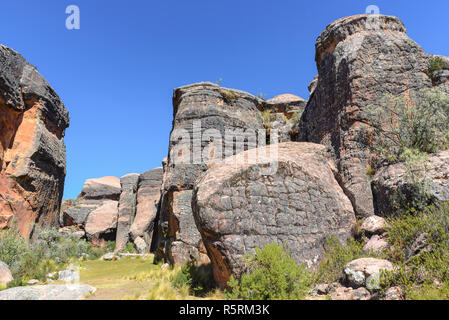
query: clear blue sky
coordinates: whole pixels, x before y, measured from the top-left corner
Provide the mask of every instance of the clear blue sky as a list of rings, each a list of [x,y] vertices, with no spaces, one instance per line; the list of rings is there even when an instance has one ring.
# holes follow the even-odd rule
[[[383,14],[396,15],[404,21],[410,36],[428,52],[449,56],[449,0],[399,1],[327,0],[313,1],[291,0],[264,1],[242,0],[223,1],[211,0],[165,0],[161,1],[147,0],[108,1],[102,0],[17,0],[1,2],[0,42],[18,51],[35,66],[56,90],[70,112],[71,126],[66,132],[67,160],[67,174],[64,198],[77,197],[85,179],[109,175],[120,176],[132,172],[141,172],[160,166],[162,158],[166,157],[172,117],[172,88],[199,81],[216,81],[222,77],[222,86],[237,88],[254,94],[263,93],[267,99],[282,93],[293,93],[308,99],[307,85],[317,73],[314,58],[314,46],[316,38],[329,23],[344,16],[363,13],[368,5],[376,4]],[[66,7],[72,4],[78,5],[81,12],[81,30],[68,31],[65,27]]]

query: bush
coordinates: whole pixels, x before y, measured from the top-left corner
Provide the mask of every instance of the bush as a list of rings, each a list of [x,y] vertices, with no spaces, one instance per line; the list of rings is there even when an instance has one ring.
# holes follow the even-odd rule
[[[205,296],[212,292],[216,287],[213,277],[213,272],[211,264],[198,266],[193,263],[189,263],[184,265],[178,273],[173,277],[172,281],[173,287],[180,289],[184,287],[188,287],[191,294],[198,296]]]
[[[449,65],[443,58],[439,57],[433,57],[429,62],[429,66],[428,75],[433,81],[435,76],[436,75],[440,72],[445,69],[449,69]]]
[[[343,270],[345,265],[351,261],[356,259],[374,255],[372,254],[363,253],[363,243],[353,239],[349,239],[346,244],[342,245],[335,237],[331,237],[325,244],[325,249],[326,253],[317,270],[314,275],[314,283],[332,283],[338,281],[343,278],[344,275]]]
[[[387,231],[389,236],[388,240],[391,246],[387,253],[387,258],[395,264],[396,269],[392,272],[385,273],[381,278],[383,287],[400,286],[402,287],[408,299],[425,299],[435,297],[447,299],[449,291],[449,204],[445,203],[439,207],[431,206],[420,212],[413,212],[402,216],[388,219],[389,227]]]
[[[391,163],[402,161],[407,161],[409,157],[419,157],[419,153],[434,153],[449,147],[449,96],[442,91],[436,90],[422,89],[422,90],[411,92],[409,100],[402,96],[397,97],[390,95],[385,96],[380,105],[374,106],[369,106],[363,114],[366,118],[368,122],[374,129],[374,140],[372,145],[376,146],[375,150],[382,160],[385,159]]]
[[[300,299],[304,298],[310,289],[312,280],[311,275],[304,266],[298,266],[285,247],[273,243],[265,246],[264,248],[256,250],[254,255],[245,257],[248,272],[242,275],[240,281],[232,277],[228,284],[230,290],[226,294],[227,298],[234,299],[265,300],[296,299]]]

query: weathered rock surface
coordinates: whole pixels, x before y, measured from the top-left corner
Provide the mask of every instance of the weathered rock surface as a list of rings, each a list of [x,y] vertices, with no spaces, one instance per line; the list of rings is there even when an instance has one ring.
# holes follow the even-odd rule
[[[381,15],[358,15],[341,19],[329,25],[318,38],[316,44],[316,61],[319,75],[316,88],[312,93],[302,117],[299,128],[300,140],[318,143],[328,146],[336,158],[339,171],[339,178],[359,217],[366,217],[374,214],[373,202],[369,179],[367,175],[367,165],[371,157],[369,141],[360,141],[361,132],[370,132],[371,128],[367,125],[362,112],[371,105],[377,105],[386,93],[398,95],[408,91],[432,86],[432,82],[427,75],[429,57],[416,43],[407,36],[405,27],[398,18]]]
[[[150,248],[156,221],[156,216],[160,198],[160,193],[163,175],[163,169],[160,167],[141,174],[139,178],[137,196],[137,204],[135,216],[129,231],[131,238],[134,242],[139,252],[142,253],[148,252]]]
[[[38,285],[26,287],[17,287],[1,291],[0,292],[0,300],[81,300],[90,294],[92,294],[97,290],[94,287],[83,284],[72,284],[70,285]]]
[[[195,228],[193,217],[191,213],[191,192],[195,181],[207,168],[206,163],[222,159],[223,155],[228,156],[243,150],[255,147],[256,141],[244,138],[250,133],[253,137],[258,129],[265,131],[257,106],[263,101],[252,95],[238,90],[222,88],[212,83],[199,83],[175,89],[173,101],[174,113],[173,127],[170,138],[169,155],[165,165],[160,208],[158,215],[158,225],[155,245],[157,256],[172,263],[188,260],[205,261],[207,257],[202,247],[200,234]],[[234,146],[234,140],[243,142],[238,146]],[[230,148],[226,149],[226,143]]]
[[[337,288],[330,293],[330,296],[332,300],[370,300],[371,296],[370,292],[366,289],[362,287],[356,289],[344,287],[343,286]]]
[[[92,179],[88,179],[85,183],[79,196],[79,198],[88,199],[105,199],[114,200],[118,201],[121,193],[121,188],[120,179],[116,177],[110,176],[100,178]]]
[[[118,215],[118,219],[116,237],[116,251],[120,251],[124,249],[129,240],[129,231],[135,215],[136,213],[137,191],[139,178],[139,174],[127,174],[120,179],[121,183],[121,191],[119,199]]]
[[[0,261],[0,284],[4,284],[5,285],[14,280],[14,279],[11,272],[9,268],[5,263]]]
[[[267,130],[267,139],[271,139],[272,134],[276,129],[277,139],[278,142],[283,142],[296,141],[298,137],[298,130],[297,126],[300,118],[305,108],[307,102],[303,99],[297,96],[290,94],[281,94],[259,105],[259,110],[263,112],[267,110],[271,112],[270,119],[264,119],[264,123]]]
[[[375,252],[379,252],[384,250],[384,249],[388,248],[389,244],[388,243],[385,239],[378,235],[373,235],[365,245],[363,248],[364,251],[367,252],[371,251]]]
[[[38,73],[36,68],[28,63],[21,55],[9,48],[0,44],[0,229],[8,226],[13,220],[17,221],[17,226],[21,234],[26,237],[31,236],[35,223],[44,227],[57,226],[64,185],[66,170],[66,152],[63,139],[65,130],[69,124],[68,112],[58,96],[43,77]]]
[[[383,259],[369,258],[359,258],[361,259],[354,260],[350,262],[344,267],[344,271],[346,278],[347,283],[354,288],[365,287],[369,290],[375,290],[379,289],[380,274],[382,270],[389,271],[393,270],[393,265],[388,261]]]
[[[372,186],[375,203],[376,214],[380,216],[390,216],[394,211],[394,204],[400,205],[395,199],[399,193],[409,200],[418,197],[418,191],[413,185],[407,177],[407,170],[403,163],[398,163],[380,169],[376,174],[372,182]],[[440,203],[449,201],[449,149],[434,155],[430,155],[423,175],[427,185],[427,191],[430,197],[429,203]]]
[[[105,200],[101,206],[91,212],[88,217],[85,226],[86,238],[96,244],[101,244],[105,240],[114,240],[116,232],[118,217],[118,201],[109,200]]]
[[[360,228],[365,234],[369,236],[377,234],[381,234],[385,232],[387,227],[387,224],[384,218],[377,216],[373,215],[364,219],[362,223]]]
[[[244,160],[250,151],[243,152],[233,157],[237,165],[227,164],[212,167],[196,182],[192,203],[195,220],[214,268],[214,276],[216,283],[224,287],[232,274],[239,277],[244,270],[242,257],[255,249],[272,242],[285,243],[297,263],[303,263],[311,267],[319,261],[323,253],[323,245],[327,237],[334,236],[344,242],[350,235],[350,231],[355,222],[355,216],[350,202],[334,177],[336,171],[335,166],[325,146],[308,143],[284,143],[256,149],[261,156],[255,164],[249,164]],[[267,172],[266,167],[273,162],[277,167],[276,172]],[[274,155],[277,147],[277,156],[273,158],[268,155]]]

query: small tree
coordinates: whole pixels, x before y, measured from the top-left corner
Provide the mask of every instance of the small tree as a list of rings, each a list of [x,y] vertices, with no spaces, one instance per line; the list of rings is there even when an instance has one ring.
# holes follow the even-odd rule
[[[240,281],[232,277],[228,284],[230,289],[226,296],[231,299],[268,300],[293,299],[301,299],[305,297],[310,288],[312,280],[311,275],[305,267],[297,265],[294,260],[290,255],[288,249],[284,246],[277,245],[276,242],[265,246],[264,248],[256,250],[254,255],[245,257],[248,272],[242,275]]]

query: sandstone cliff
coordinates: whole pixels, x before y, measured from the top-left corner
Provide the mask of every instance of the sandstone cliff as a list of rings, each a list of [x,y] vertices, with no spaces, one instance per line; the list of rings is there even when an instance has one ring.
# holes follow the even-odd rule
[[[64,185],[66,170],[66,152],[63,139],[65,130],[69,124],[69,115],[59,97],[42,76],[38,73],[36,68],[28,63],[21,55],[9,48],[0,44],[0,198],[0,228],[5,227],[16,221],[18,228],[23,236],[28,237],[32,234],[34,223],[43,226],[57,226]]]

